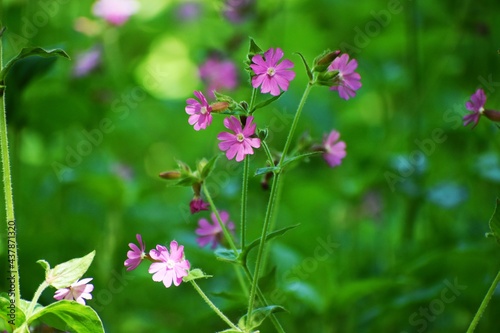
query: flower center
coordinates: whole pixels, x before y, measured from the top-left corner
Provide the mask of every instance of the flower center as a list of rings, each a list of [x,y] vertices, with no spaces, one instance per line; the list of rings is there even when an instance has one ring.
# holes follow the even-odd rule
[[[245,138],[243,134],[242,133],[238,133],[236,136],[237,141],[239,142],[243,142]]]
[[[269,67],[267,70],[267,75],[271,76],[271,77],[275,75],[276,71],[274,67]]]
[[[173,269],[175,265],[175,262],[174,261],[169,259],[168,261],[167,259],[166,265],[168,269]]]
[[[479,114],[483,114],[485,110],[484,107],[481,107],[479,110]]]
[[[206,115],[204,114],[208,113],[208,110],[206,106],[202,106],[204,107],[201,107],[200,111],[202,115]]]

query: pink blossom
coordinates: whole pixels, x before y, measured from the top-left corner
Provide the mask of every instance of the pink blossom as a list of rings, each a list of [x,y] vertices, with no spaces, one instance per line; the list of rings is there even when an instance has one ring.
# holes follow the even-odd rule
[[[118,26],[122,25],[128,20],[130,16],[136,13],[139,9],[139,3],[135,0],[99,0],[93,4],[93,14],[104,19],[111,24]]]
[[[203,199],[199,197],[196,197],[192,199],[190,203],[190,208],[191,214],[193,214],[199,212],[203,210],[208,210],[209,206],[209,205],[207,202],[203,201]]]
[[[278,64],[278,63],[284,54],[280,48],[272,49],[272,48],[264,53],[264,58],[260,53],[252,57],[252,63],[250,66],[256,75],[252,77],[252,86],[255,88],[261,86],[261,93],[269,93],[274,96],[278,96],[280,93],[280,89],[284,91],[288,89],[290,81],[294,79],[295,73],[289,69],[294,67],[294,63],[287,59]]]
[[[463,117],[463,121],[464,121],[463,125],[466,126],[470,123],[474,123],[473,128],[477,125],[481,116],[485,111],[484,106],[486,102],[486,95],[482,89],[477,89],[475,93],[471,97],[470,101],[466,102],[466,108],[473,113],[468,114]]]
[[[195,91],[194,94],[202,103],[193,98],[189,98],[187,101],[187,105],[185,108],[186,113],[190,116],[188,120],[190,125],[194,125],[194,128],[197,132],[201,129],[206,129],[206,127],[210,125],[212,121],[212,117],[211,113],[212,109],[202,92],[198,91]]]
[[[222,238],[223,234],[222,228],[217,219],[216,215],[213,213],[211,213],[211,220],[213,221],[213,225],[207,220],[203,218],[199,220],[198,224],[199,226],[195,231],[200,237],[197,238],[197,242],[200,247],[203,247],[211,243],[211,248],[214,249],[220,242]],[[230,231],[233,231],[235,227],[233,222],[228,222],[229,218],[229,214],[225,211],[221,211],[220,214],[221,221],[225,224]]]
[[[326,161],[332,168],[341,164],[341,160],[346,156],[346,144],[342,141],[338,141],[340,137],[340,133],[334,130],[333,129],[325,139],[324,139],[322,148],[325,150],[323,156]]]
[[[225,90],[223,89],[231,90],[235,89],[237,85],[237,70],[235,65],[232,61],[226,60],[221,60],[216,57],[210,57],[205,63],[200,66],[199,71],[201,79],[207,83],[208,87],[207,89],[210,94],[214,97],[214,90],[216,91]]]
[[[333,60],[331,64],[328,68],[329,71],[338,71],[338,75],[337,77],[338,81],[337,85],[331,87],[330,89],[333,90],[338,91],[340,97],[346,100],[356,95],[356,90],[360,89],[361,85],[359,73],[355,72],[358,65],[357,61],[353,59],[349,61],[349,54],[343,54],[340,56]]]
[[[92,299],[91,293],[95,287],[89,283],[93,278],[85,278],[72,284],[67,288],[63,288],[56,290],[54,297],[57,300],[63,300],[61,299],[70,300],[74,300],[83,305],[85,305],[85,299]]]
[[[99,47],[95,47],[87,51],[81,53],[76,56],[76,62],[73,68],[73,75],[76,77],[82,77],[88,74],[92,71],[98,67],[101,61],[102,52]]]
[[[152,263],[148,271],[153,274],[152,279],[156,282],[163,282],[166,288],[169,288],[173,282],[175,286],[180,285],[183,277],[187,276],[190,268],[190,262],[184,258],[184,246],[179,246],[175,240],[170,243],[170,254],[166,247],[161,245],[157,245],[156,248],[150,251],[150,257],[158,262]]]
[[[141,262],[146,256],[145,250],[145,246],[142,240],[142,238],[140,234],[136,234],[136,238],[140,246],[140,247],[133,243],[129,243],[129,247],[132,249],[127,252],[127,260],[125,260],[124,264],[127,268],[128,271],[133,270],[138,267],[138,266]]]
[[[255,134],[256,124],[252,123],[254,117],[250,115],[247,119],[243,129],[240,122],[236,117],[232,116],[224,119],[224,126],[235,133],[223,132],[216,137],[220,140],[219,147],[222,151],[226,151],[226,157],[229,159],[233,159],[236,155],[236,161],[239,162],[243,160],[246,155],[253,154],[253,148],[259,148],[261,143],[259,138],[255,138],[251,137]]]

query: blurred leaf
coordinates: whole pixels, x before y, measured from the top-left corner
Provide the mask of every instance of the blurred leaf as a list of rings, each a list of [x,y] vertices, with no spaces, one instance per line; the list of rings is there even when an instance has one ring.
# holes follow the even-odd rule
[[[499,208],[500,200],[499,198],[497,198],[494,212],[489,222],[489,226],[492,234],[496,239],[499,244],[500,242],[500,212]]]
[[[247,318],[247,314],[241,317],[238,323],[238,327],[242,328],[246,331],[252,330],[260,326],[265,319],[273,313],[277,312],[286,311],[283,307],[276,305],[272,305],[260,308],[252,310],[251,319],[248,323]]]
[[[316,152],[311,152],[299,155],[294,156],[286,159],[283,163],[282,166],[283,168],[288,165],[294,162],[299,161],[302,159],[310,157],[315,155],[322,154],[322,152],[318,151]]]
[[[99,333],[104,332],[101,320],[97,314],[92,308],[73,301],[62,300],[51,304],[36,312],[29,318],[29,324],[36,320],[40,320],[50,326],[65,331],[69,331],[77,333]]]
[[[55,266],[54,268],[46,272],[46,280],[49,284],[57,289],[64,288],[68,287],[82,277],[88,269],[93,260],[95,255],[95,251],[93,251],[85,256],[80,258],[76,258]]]
[[[200,269],[192,269],[194,270],[190,270],[187,276],[183,277],[183,282],[188,282],[192,280],[200,279],[201,278],[208,278],[212,277],[211,275],[207,275]]]
[[[276,290],[276,275],[277,267],[273,266],[271,270],[267,273],[259,278],[259,286],[261,287],[261,291],[264,293],[269,292]]]
[[[7,294],[3,292],[0,296],[0,318],[4,320],[8,324],[13,318],[9,316],[11,303],[9,298]],[[19,308],[17,308],[17,313],[15,317],[15,327],[20,327],[22,323],[24,323],[26,319],[25,314],[23,310]],[[14,328],[14,326],[9,324],[9,325],[11,329],[10,333]]]
[[[222,248],[220,248],[215,251],[216,258],[221,261],[239,264],[240,263],[241,251],[238,251],[238,252],[237,256],[234,251],[230,249]]]

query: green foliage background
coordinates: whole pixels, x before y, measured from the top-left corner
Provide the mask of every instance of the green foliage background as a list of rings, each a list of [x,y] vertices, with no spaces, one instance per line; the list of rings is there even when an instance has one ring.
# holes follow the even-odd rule
[[[213,251],[197,247],[194,232],[199,217],[187,214],[191,191],[185,188],[167,188],[157,173],[174,168],[176,158],[192,164],[217,152],[216,134],[223,129],[221,117],[206,131],[194,132],[183,109],[193,90],[205,90],[196,70],[214,49],[239,64],[239,88],[230,94],[237,100],[249,99],[250,87],[243,66],[250,36],[264,49],[279,47],[295,62],[296,77],[287,93],[275,104],[257,113],[258,125],[273,124],[271,145],[281,150],[294,111],[306,83],[306,76],[296,52],[301,52],[310,61],[323,50],[344,48],[358,60],[363,86],[356,97],[346,102],[325,88],[314,89],[307,103],[299,129],[319,138],[334,127],[347,143],[347,157],[339,168],[331,169],[318,157],[287,173],[275,227],[302,224],[271,244],[268,271],[277,268],[264,282],[269,295],[290,312],[277,314],[288,332],[465,332],[500,265],[498,244],[484,237],[498,194],[500,163],[497,126],[483,118],[474,130],[461,126],[467,99],[480,86],[488,94],[487,108],[496,109],[500,103],[499,6],[497,1],[334,1],[322,0],[258,1],[243,23],[232,23],[223,16],[224,1],[193,2],[200,12],[194,19],[181,20],[179,9],[186,1],[142,0],[142,10],[121,28],[108,27],[91,14],[91,1],[14,1],[3,1],[2,21],[8,29],[3,38],[5,60],[25,46],[62,47],[74,60],[31,58],[9,75],[7,103],[19,245],[22,298],[30,299],[44,275],[35,261],[42,258],[54,265],[96,249],[96,258],[87,275],[94,278],[94,299],[88,303],[101,315],[107,332],[214,332],[226,328],[187,284],[168,289],[152,281],[146,266],[125,274],[123,265],[129,242],[135,242],[135,234],[141,232],[148,248],[175,240],[185,245],[185,252],[192,265],[215,277],[199,283],[235,322],[244,313],[245,305],[232,269],[214,258]],[[228,211],[237,222],[242,168],[222,157],[210,183],[219,207]],[[250,183],[249,236],[258,237],[267,199],[257,176]],[[96,45],[104,49],[100,69],[80,79],[71,75],[78,54]],[[476,332],[495,332],[499,330],[500,295],[496,292]],[[97,34],[85,35],[74,28],[84,18],[101,28]],[[338,245],[325,260],[318,260],[316,248],[328,240]],[[449,283],[465,286],[452,302],[442,302]],[[1,277],[6,269],[6,249],[4,236],[0,238]],[[252,170],[265,164],[264,154],[259,150],[252,160]],[[53,295],[46,291],[39,302],[49,305]],[[70,151],[88,151],[79,161]],[[93,134],[97,144],[91,144],[85,133]],[[5,290],[7,281],[0,279],[0,290]],[[273,331],[266,323],[261,332]]]

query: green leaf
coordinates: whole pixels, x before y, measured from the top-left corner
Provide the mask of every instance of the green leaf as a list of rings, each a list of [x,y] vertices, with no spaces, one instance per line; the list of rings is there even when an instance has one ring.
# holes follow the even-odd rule
[[[499,244],[500,242],[500,212],[499,208],[500,200],[499,198],[497,198],[496,203],[495,210],[489,222],[489,225],[491,232],[496,239]]]
[[[238,327],[242,328],[245,331],[253,330],[255,328],[259,327],[265,319],[273,313],[277,312],[286,311],[283,307],[276,305],[272,305],[264,307],[253,310],[251,316],[251,320],[247,322],[247,314],[241,317],[238,323]]]
[[[0,296],[0,319],[5,321],[5,323],[9,325],[10,331],[11,333],[15,327],[20,327],[26,320],[24,311],[18,307],[17,309],[16,307],[17,313],[15,316],[15,325],[12,325],[12,321],[14,318],[10,315],[12,307],[11,306],[12,303],[6,293],[2,293]]]
[[[58,265],[46,272],[46,280],[49,284],[57,289],[64,288],[68,287],[82,277],[88,269],[93,260],[95,255],[95,251],[93,251],[85,256],[81,258],[75,258],[63,263]]]
[[[274,238],[278,237],[282,235],[288,231],[295,228],[299,226],[301,224],[295,224],[272,232],[267,235],[266,237],[266,241],[268,241]],[[257,246],[260,242],[260,238],[258,238],[246,246],[243,250],[240,257],[245,258],[248,254],[250,250]]]
[[[221,155],[222,154],[217,154],[209,160],[207,164],[205,165],[201,171],[201,179],[203,180],[207,178],[215,167],[217,161]]]
[[[237,330],[230,328],[232,329],[228,329],[223,331],[216,332],[219,333],[240,333],[244,331],[240,330]]]
[[[255,105],[252,110],[250,110],[251,115],[256,109],[262,108],[279,99],[285,92],[286,91],[282,91],[279,95],[275,96],[274,96]]]
[[[43,260],[38,260],[37,263],[41,265],[44,269],[46,271],[46,275],[50,269],[50,265],[47,261]]]
[[[254,176],[256,176],[269,173],[269,172],[273,172],[273,173],[278,170],[279,170],[279,167],[275,166],[271,167],[268,167],[258,168],[255,172]]]
[[[320,151],[315,151],[313,152],[306,153],[304,154],[298,155],[288,158],[282,163],[282,167],[284,167],[294,162],[299,161],[302,159],[317,155],[324,153]]]
[[[249,49],[247,56],[248,59],[251,63],[251,60],[254,55],[262,53],[262,49],[256,44],[253,38],[250,38],[250,42]]]
[[[221,261],[239,264],[241,262],[240,260],[241,254],[241,250],[240,249],[236,255],[233,250],[222,248],[220,248],[215,251],[216,259],[220,260]]]
[[[313,77],[312,72],[306,60],[302,54],[298,52],[295,53],[301,58],[306,70],[308,77],[311,82],[313,81]]]
[[[29,319],[30,325],[34,320],[39,320],[54,328],[65,331],[69,331],[77,333],[99,333],[104,332],[101,320],[97,314],[92,308],[73,301],[62,300],[54,303],[34,313]]]
[[[188,282],[192,280],[194,280],[202,278],[209,278],[213,276],[209,275],[208,275],[204,273],[201,269],[192,269],[194,270],[190,270],[187,276],[183,277],[183,282]]]
[[[5,66],[0,73],[0,81],[4,81],[8,73],[14,64],[18,61],[24,58],[31,56],[36,56],[47,57],[58,56],[70,59],[68,55],[64,50],[60,49],[46,50],[42,48],[38,47],[29,47],[21,49],[19,54],[10,60]]]

